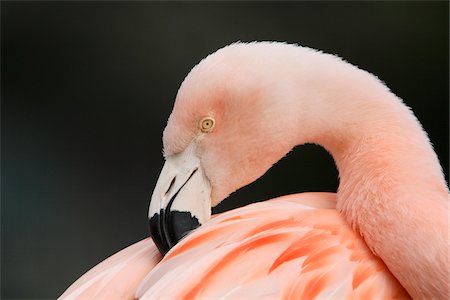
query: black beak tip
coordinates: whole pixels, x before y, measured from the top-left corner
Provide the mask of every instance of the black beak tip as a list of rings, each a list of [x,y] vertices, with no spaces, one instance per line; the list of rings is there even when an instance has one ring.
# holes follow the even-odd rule
[[[161,254],[165,255],[170,249],[165,239],[162,231],[162,227],[160,226],[161,222],[161,217],[159,216],[163,214],[163,212],[161,209],[161,214],[154,214],[149,220],[150,234],[154,242]]]
[[[176,244],[178,242],[192,231],[200,226],[198,219],[189,212],[170,211],[169,216],[169,228],[170,234],[173,238]]]
[[[165,211],[161,210],[159,214],[155,214],[149,219],[150,233],[152,238],[159,251],[164,255],[183,238],[193,230],[200,226],[198,219],[189,212],[169,211]]]

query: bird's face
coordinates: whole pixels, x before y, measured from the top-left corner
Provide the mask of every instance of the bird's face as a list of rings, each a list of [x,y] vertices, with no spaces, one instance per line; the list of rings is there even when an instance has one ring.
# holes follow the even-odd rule
[[[267,171],[273,164],[287,153],[294,146],[287,142],[293,139],[285,137],[289,132],[289,116],[276,121],[274,117],[283,114],[283,109],[276,105],[277,101],[258,84],[235,72],[231,72],[228,66],[218,64],[213,67],[203,67],[200,63],[187,77],[179,90],[173,110],[163,134],[164,150],[166,161],[153,193],[149,210],[150,228],[152,237],[161,252],[165,253],[187,234],[208,220],[211,213],[211,207],[216,205],[231,193],[255,180]]]

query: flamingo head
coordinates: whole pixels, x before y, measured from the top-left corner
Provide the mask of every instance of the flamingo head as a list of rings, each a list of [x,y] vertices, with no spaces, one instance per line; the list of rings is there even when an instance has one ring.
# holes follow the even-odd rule
[[[211,207],[216,205],[237,189],[252,182],[262,175],[277,161],[293,148],[295,122],[291,111],[282,105],[289,95],[289,86],[282,68],[273,68],[282,58],[273,56],[277,47],[295,47],[290,45],[275,43],[253,43],[249,44],[236,44],[226,47],[207,57],[191,70],[179,89],[174,106],[163,135],[164,154],[166,161],[152,195],[149,212],[151,234],[160,251],[164,254],[188,233],[208,220],[211,214]]]

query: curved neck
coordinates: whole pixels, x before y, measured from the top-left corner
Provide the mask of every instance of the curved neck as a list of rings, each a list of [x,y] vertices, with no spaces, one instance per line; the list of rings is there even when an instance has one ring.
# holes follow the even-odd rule
[[[448,189],[438,160],[421,125],[405,105],[373,76],[346,63],[328,57],[321,60],[330,60],[323,69],[320,63],[301,71],[307,72],[308,82],[301,80],[300,102],[302,106],[298,112],[300,128],[307,128],[308,136],[304,135],[305,129],[298,136],[299,143],[310,142],[320,144],[329,151],[335,160],[340,176],[337,207],[354,229],[360,233],[374,253],[382,258],[392,272],[413,297],[424,298],[439,297],[448,298],[449,258],[448,224],[449,202]]]

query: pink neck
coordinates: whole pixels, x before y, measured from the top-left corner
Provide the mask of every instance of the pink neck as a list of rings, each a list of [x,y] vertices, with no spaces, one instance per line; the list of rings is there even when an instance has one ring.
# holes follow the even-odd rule
[[[449,298],[448,282],[449,278],[449,243],[448,236],[449,194],[437,157],[433,150],[425,133],[416,119],[401,101],[376,81],[376,85],[366,87],[366,92],[374,91],[376,97],[358,96],[359,93],[350,94],[342,101],[321,95],[322,105],[318,105],[327,120],[314,120],[320,129],[307,141],[322,144],[334,157],[340,176],[337,207],[354,229],[360,233],[374,253],[382,258],[391,271],[414,298]],[[311,116],[319,116],[318,111]],[[325,108],[325,102],[330,106]]]

